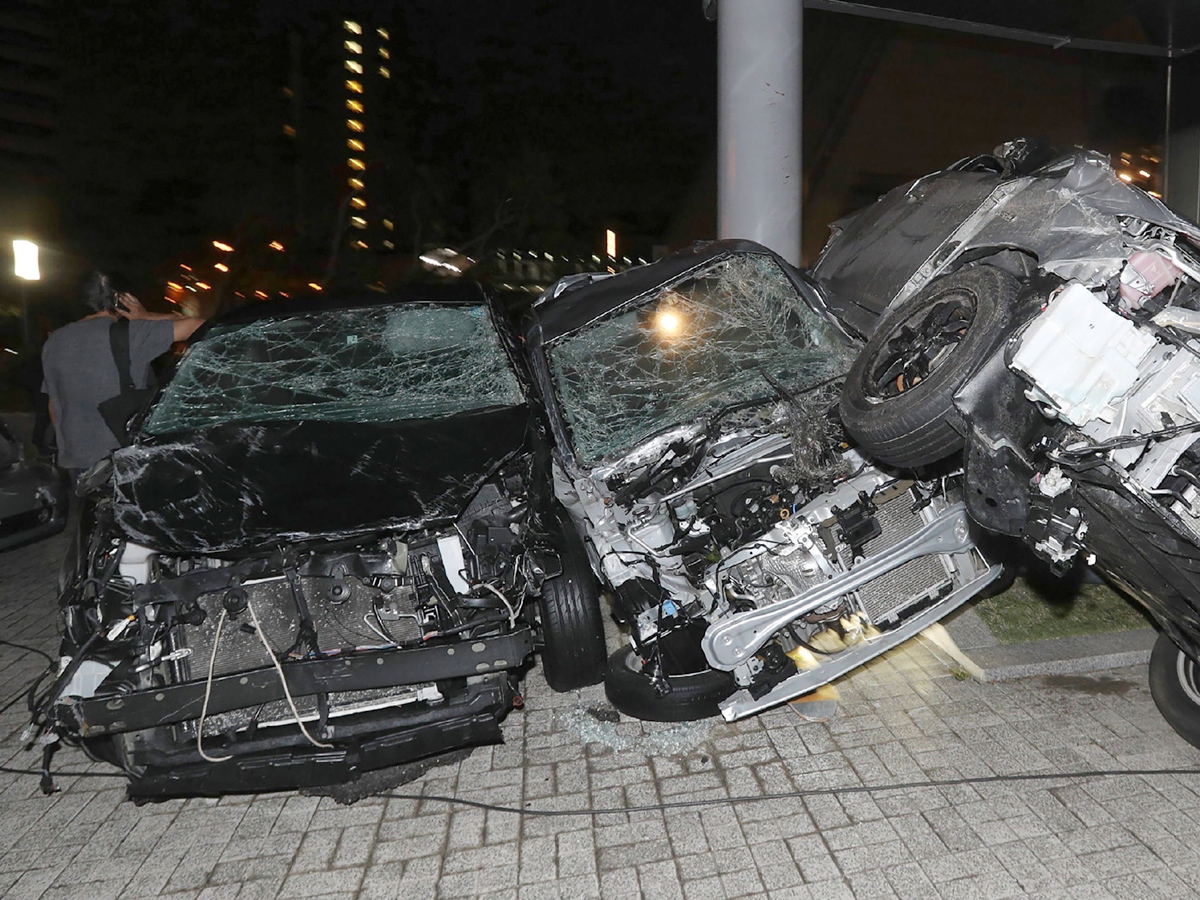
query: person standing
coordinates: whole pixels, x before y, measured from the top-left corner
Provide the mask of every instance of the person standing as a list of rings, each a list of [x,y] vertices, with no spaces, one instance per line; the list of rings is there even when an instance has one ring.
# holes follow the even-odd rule
[[[99,412],[99,404],[121,393],[120,376],[111,345],[110,330],[119,317],[129,319],[129,345],[130,375],[136,388],[147,388],[153,360],[167,351],[174,342],[188,339],[205,320],[201,318],[148,312],[132,294],[115,290],[108,275],[94,271],[84,281],[83,298],[91,314],[51,333],[42,350],[44,381],[43,390],[49,397],[49,409],[56,436],[59,466],[67,470],[73,480],[121,445]]]

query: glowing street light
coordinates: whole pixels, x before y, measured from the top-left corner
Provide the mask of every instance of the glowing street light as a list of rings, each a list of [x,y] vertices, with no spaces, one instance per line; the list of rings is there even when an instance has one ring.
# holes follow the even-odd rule
[[[27,281],[41,280],[38,260],[39,249],[37,244],[31,241],[17,239],[12,242],[14,261],[14,275]]]

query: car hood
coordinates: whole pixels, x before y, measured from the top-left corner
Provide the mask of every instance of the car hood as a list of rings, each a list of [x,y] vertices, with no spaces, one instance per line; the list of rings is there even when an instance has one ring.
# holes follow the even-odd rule
[[[811,271],[835,311],[856,327],[869,326],[885,310],[903,301],[959,260],[1011,249],[1033,254],[1043,270],[1093,283],[1116,274],[1128,256],[1122,219],[1135,219],[1200,240],[1200,230],[1142,191],[1120,180],[1103,155],[1080,151],[1022,177],[1005,176],[978,165],[979,160],[929,175],[892,190],[874,205],[832,224],[833,234]]]
[[[443,418],[384,424],[336,423],[306,421],[224,425],[202,431],[157,436],[113,453],[116,521],[129,539],[162,552],[233,554],[275,548],[281,543],[344,539],[391,531],[407,531],[455,519],[476,492],[504,462],[528,446],[531,416],[526,406],[490,409]]]

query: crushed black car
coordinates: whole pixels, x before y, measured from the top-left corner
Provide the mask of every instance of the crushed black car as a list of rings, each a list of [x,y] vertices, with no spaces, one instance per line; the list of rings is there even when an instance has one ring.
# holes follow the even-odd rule
[[[977,547],[964,502],[961,469],[921,477],[880,466],[864,455],[837,422],[837,388],[862,344],[824,300],[822,288],[768,249],[752,242],[734,241],[704,245],[626,273],[569,276],[550,288],[535,305],[526,326],[526,344],[554,437],[553,492],[572,516],[629,640],[612,654],[605,673],[606,694],[617,709],[639,718],[671,721],[719,715],[736,720],[807,693],[901,643],[984,589],[1002,573]]]
[[[62,581],[63,649],[53,683],[37,697],[34,730],[50,748],[65,739],[125,771],[133,799],[292,788],[350,782],[365,772],[501,739],[500,722],[520,701],[518,678],[540,639],[546,679],[560,691],[598,680],[605,655],[596,586],[578,539],[550,495],[549,454],[542,417],[526,402],[526,374],[510,327],[494,302],[477,286],[245,307],[211,325],[196,339],[138,427],[136,440],[81,479],[88,506]]]

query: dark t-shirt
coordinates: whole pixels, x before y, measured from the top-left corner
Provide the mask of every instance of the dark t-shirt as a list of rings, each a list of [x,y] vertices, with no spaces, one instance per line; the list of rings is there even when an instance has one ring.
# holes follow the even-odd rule
[[[118,447],[119,443],[97,410],[100,403],[120,393],[120,382],[110,343],[109,331],[114,319],[103,316],[74,322],[52,333],[43,346],[44,392],[48,394],[53,408],[60,466],[72,469],[90,467]],[[173,341],[173,323],[169,320],[137,320],[130,322],[130,373],[136,387],[146,388],[151,362],[169,349]]]

